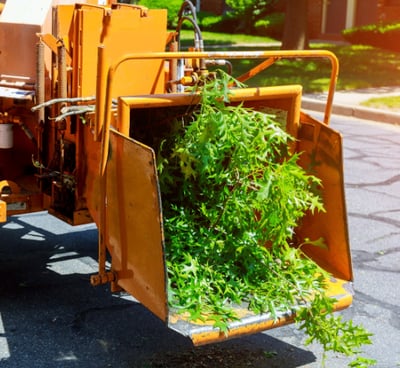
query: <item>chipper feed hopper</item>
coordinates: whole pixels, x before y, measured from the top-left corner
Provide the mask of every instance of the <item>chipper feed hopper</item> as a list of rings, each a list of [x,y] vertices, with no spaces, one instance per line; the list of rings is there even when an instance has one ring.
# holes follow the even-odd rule
[[[208,74],[213,64],[226,65],[236,59],[260,60],[258,64],[237,79],[245,81],[281,59],[323,58],[332,64],[331,79],[324,120],[320,122],[301,111],[302,85],[264,86],[232,90],[231,103],[242,103],[257,110],[274,109],[284,112],[286,130],[296,138],[292,148],[295,152],[302,152],[300,163],[305,169],[313,163],[313,173],[322,180],[322,195],[326,212],[306,215],[296,233],[303,238],[324,238],[328,246],[324,248],[304,247],[309,257],[330,273],[329,293],[338,300],[334,306],[338,311],[352,304],[352,269],[349,248],[344,194],[342,144],[341,135],[329,127],[330,110],[338,71],[337,59],[328,51],[302,51],[212,52],[204,51],[201,35],[194,21],[194,44],[190,51],[182,51],[180,45],[180,21],[177,31],[167,32],[167,11],[107,1],[7,0],[0,18],[0,219],[3,223],[11,215],[44,210],[73,225],[95,222],[99,233],[99,271],[90,281],[95,285],[111,282],[113,291],[124,289],[173,329],[190,338],[197,345],[258,332],[293,322],[293,313],[280,314],[275,321],[268,313],[256,314],[238,306],[240,320],[230,323],[227,334],[207,323],[195,323],[174,312],[168,305],[167,276],[164,249],[162,202],[156,169],[156,158],[151,138],[157,128],[158,119],[167,117],[198,102],[195,96],[185,89],[200,76]],[[179,17],[184,20],[188,18],[184,8]],[[106,267],[107,254],[111,260],[111,268]],[[187,1],[182,7],[191,7]]]

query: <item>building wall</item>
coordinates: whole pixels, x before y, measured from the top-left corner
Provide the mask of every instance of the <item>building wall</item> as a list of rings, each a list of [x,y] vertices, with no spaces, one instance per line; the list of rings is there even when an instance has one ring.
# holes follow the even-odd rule
[[[378,15],[379,21],[387,23],[399,21],[397,22],[400,22],[400,0],[378,0]]]
[[[361,0],[363,1],[358,0],[356,3],[356,9],[354,22],[354,26],[359,26],[376,23],[379,21],[379,0]],[[368,9],[368,11],[365,10]]]

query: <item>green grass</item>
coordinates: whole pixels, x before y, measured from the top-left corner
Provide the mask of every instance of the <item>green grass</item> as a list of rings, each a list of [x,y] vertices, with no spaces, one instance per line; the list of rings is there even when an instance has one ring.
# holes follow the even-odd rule
[[[258,36],[254,36],[243,34],[236,34],[233,36],[232,34],[209,32],[201,32],[206,45],[223,45],[227,46],[232,45],[249,44],[255,44],[277,42],[277,41],[271,38]],[[189,45],[191,40],[193,40],[193,31],[189,30],[182,30],[181,35],[182,44]]]
[[[389,109],[393,111],[400,111],[400,96],[386,96],[388,97],[372,98],[370,99],[361,103],[361,105],[368,107],[383,109]]]
[[[326,43],[313,43],[310,48],[330,50],[339,58],[340,71],[336,90],[349,90],[363,88],[390,86],[400,86],[400,53],[388,51],[367,46],[347,45],[342,45]],[[277,62],[269,68],[246,82],[250,86],[260,86],[294,84],[302,84],[305,93],[319,92],[326,91],[328,87],[330,72],[330,63],[325,60],[310,60],[291,59]],[[247,35],[236,35],[204,32],[203,35],[206,51],[208,46],[214,50],[241,50],[245,51],[266,50],[277,50],[276,41],[263,37],[254,37]],[[254,60],[233,60],[234,76],[240,75],[260,61]],[[190,44],[191,31],[185,31],[182,35],[182,46]]]

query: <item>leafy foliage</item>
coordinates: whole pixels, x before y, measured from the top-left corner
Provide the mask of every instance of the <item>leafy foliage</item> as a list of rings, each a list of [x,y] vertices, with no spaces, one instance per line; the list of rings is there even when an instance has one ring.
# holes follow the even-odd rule
[[[264,19],[266,15],[274,11],[274,7],[278,1],[276,0],[226,0],[226,3],[230,9],[229,13],[237,20],[235,32],[240,32],[253,33],[255,28],[254,27],[255,23],[259,20]]]
[[[302,253],[301,246],[293,247],[292,240],[296,226],[307,211],[324,211],[323,205],[319,196],[310,189],[321,185],[319,179],[306,173],[297,163],[298,155],[289,153],[288,147],[293,138],[280,128],[271,116],[242,106],[229,104],[229,87],[233,80],[222,72],[219,78],[206,82],[200,91],[202,103],[187,118],[177,122],[170,137],[162,142],[158,155],[158,166],[163,205],[170,306],[179,311],[187,312],[192,320],[211,321],[223,331],[227,331],[229,321],[237,319],[232,308],[233,304],[245,305],[256,313],[268,312],[275,319],[279,313],[297,310],[299,326],[310,334],[310,342],[317,338],[325,348],[347,354],[355,353],[361,344],[369,343],[369,334],[362,329],[332,316],[333,300],[325,295],[327,273]],[[323,241],[304,239],[308,243],[324,246]]]
[[[277,3],[277,0],[226,0],[226,4],[232,9],[234,13],[240,16],[248,16],[253,20],[259,17],[264,13],[270,8]]]
[[[276,12],[266,15],[261,19],[254,22],[254,32],[252,33],[262,36],[267,36],[272,37],[278,39],[282,39],[284,25],[285,15],[283,12]]]
[[[304,330],[309,337],[306,341],[306,345],[316,341],[320,343],[325,351],[332,351],[349,356],[360,353],[360,347],[365,344],[371,344],[370,338],[371,334],[366,331],[362,326],[354,324],[352,320],[344,321],[342,316],[334,316],[332,313],[333,309],[334,299],[329,298],[322,294],[316,294],[312,302],[309,307],[300,309],[296,316],[296,320],[300,329]],[[375,364],[375,360],[362,357],[357,357],[357,359],[349,364],[350,367],[368,367]]]

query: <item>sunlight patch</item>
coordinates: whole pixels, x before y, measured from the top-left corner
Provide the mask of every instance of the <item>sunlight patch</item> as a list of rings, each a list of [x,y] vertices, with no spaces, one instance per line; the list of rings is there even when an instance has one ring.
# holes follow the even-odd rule
[[[60,353],[60,357],[55,359],[55,361],[77,361],[78,359],[74,353],[73,352],[69,352],[67,353]]]
[[[61,253],[58,253],[53,255],[48,258],[52,260],[63,258],[67,258],[75,257],[75,258],[79,257],[79,253],[75,252],[65,252]],[[60,247],[59,250],[65,249],[64,248],[64,247]]]
[[[82,274],[92,274],[97,271],[97,262],[89,257],[85,257],[70,259],[62,260],[61,255],[58,255],[59,260],[52,262],[48,263],[47,269],[51,271],[61,275]],[[69,254],[65,254],[67,258]],[[52,258],[54,259],[54,255]]]
[[[15,222],[11,222],[13,221],[6,223],[3,225],[2,224],[2,229],[6,229],[15,230],[22,229],[25,227]]]
[[[5,330],[3,322],[0,313],[0,361],[10,358],[11,354],[10,353],[8,344],[7,339],[4,335],[5,335]]]
[[[21,215],[18,217],[18,221],[36,229],[40,228],[43,232],[56,235],[60,235],[70,233],[79,232],[87,230],[96,229],[96,227],[94,223],[73,226],[51,215],[46,212],[36,212],[38,213],[33,213]]]
[[[21,237],[21,239],[28,240],[40,241],[44,241],[46,240],[45,235],[35,231],[29,231],[28,233]]]

